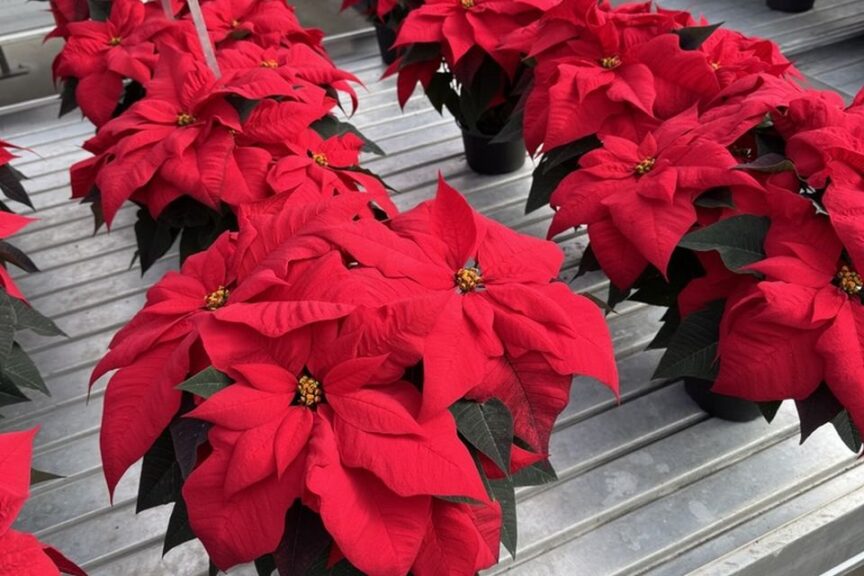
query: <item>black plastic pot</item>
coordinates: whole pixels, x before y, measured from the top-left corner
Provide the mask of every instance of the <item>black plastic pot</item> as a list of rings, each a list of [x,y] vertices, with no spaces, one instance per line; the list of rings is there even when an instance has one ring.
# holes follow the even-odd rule
[[[397,59],[397,52],[392,47],[396,40],[396,31],[380,23],[376,22],[374,25],[378,44],[382,60],[385,64],[391,64]]]
[[[711,392],[712,383],[707,381],[685,377],[684,382],[686,391],[699,407],[712,416],[725,420],[737,422],[748,422],[762,417],[762,413],[756,403],[741,399]]]
[[[471,169],[479,174],[492,175],[509,173],[517,170],[523,166],[526,158],[525,144],[521,137],[516,139],[499,142],[493,142],[494,136],[481,135],[467,132],[463,129],[462,134],[464,147],[468,164]]]
[[[815,0],[767,0],[768,7],[774,10],[791,13],[798,13],[805,12],[813,8]]]

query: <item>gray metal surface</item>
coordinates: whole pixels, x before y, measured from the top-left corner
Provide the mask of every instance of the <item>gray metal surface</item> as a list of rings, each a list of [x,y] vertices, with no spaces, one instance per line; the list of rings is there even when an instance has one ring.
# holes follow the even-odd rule
[[[576,576],[714,574],[812,576],[852,554],[861,537],[851,520],[861,515],[864,470],[831,432],[823,429],[799,447],[794,411],[786,405],[772,426],[760,421],[735,425],[706,417],[688,398],[679,385],[649,380],[659,354],[643,349],[657,328],[658,310],[630,302],[609,317],[623,381],[620,407],[604,387],[581,377],[575,380],[570,404],[556,425],[550,454],[561,479],[557,484],[519,492],[520,543],[517,561],[505,560],[489,574]],[[199,545],[191,542],[161,557],[161,541],[170,511],[166,507],[134,515],[137,467],[120,484],[111,507],[100,468],[97,440],[105,381],[98,383],[88,402],[85,387],[91,367],[104,352],[111,335],[141,307],[147,286],[177,264],[174,253],[163,259],[143,278],[130,264],[135,247],[132,207],[122,208],[112,231],[93,234],[89,208],[69,202],[68,165],[88,155],[79,149],[93,127],[74,118],[55,119],[57,103],[44,103],[0,117],[0,135],[33,150],[15,163],[26,175],[39,220],[13,240],[41,266],[42,273],[15,276],[33,304],[56,321],[71,337],[64,339],[25,338],[24,344],[47,379],[54,396],[5,409],[0,431],[43,425],[36,442],[34,466],[67,476],[36,487],[16,526],[62,549],[95,576],[198,576],[206,573],[206,561]],[[465,165],[458,128],[417,96],[401,113],[395,102],[395,82],[378,80],[382,70],[373,38],[329,42],[340,65],[356,73],[367,84],[354,123],[389,152],[385,158],[368,157],[366,165],[399,191],[394,201],[403,209],[432,196],[439,170],[481,211],[525,233],[544,236],[550,215],[548,209],[524,215],[531,165],[514,174],[487,178],[471,173]],[[824,55],[803,52],[799,60],[805,71],[823,79],[864,59],[862,42],[850,42]],[[568,257],[565,275],[572,274],[587,240],[583,234],[571,234],[560,241]],[[602,296],[607,285],[598,275],[580,278],[573,288]],[[832,54],[842,53],[846,63],[838,68]],[[806,555],[807,565],[788,562]],[[723,3],[731,10],[746,3]],[[231,574],[251,574],[242,567]]]

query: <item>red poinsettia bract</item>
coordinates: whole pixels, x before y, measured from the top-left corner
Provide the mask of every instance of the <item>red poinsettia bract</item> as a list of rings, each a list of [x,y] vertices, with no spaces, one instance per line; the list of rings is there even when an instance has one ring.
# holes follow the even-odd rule
[[[32,535],[12,530],[11,526],[23,507],[29,495],[33,439],[38,431],[38,427],[28,431],[0,434],[0,521],[0,576],[58,576],[62,573],[74,576],[86,576],[84,572],[55,548],[45,545]]]

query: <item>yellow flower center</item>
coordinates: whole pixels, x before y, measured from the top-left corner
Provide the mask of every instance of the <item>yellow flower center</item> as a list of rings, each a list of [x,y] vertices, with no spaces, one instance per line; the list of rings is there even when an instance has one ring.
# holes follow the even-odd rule
[[[118,36],[114,36],[112,37],[111,37],[108,43],[110,46],[115,47],[121,44],[122,42],[122,38]]]
[[[219,286],[216,290],[204,297],[205,307],[209,310],[215,310],[220,308],[226,304],[229,297],[230,291],[223,286]]]
[[[273,69],[278,68],[279,65],[277,61],[272,59],[268,59],[261,62],[260,65],[261,67]]]
[[[177,125],[181,127],[191,125],[197,121],[195,117],[190,114],[186,113],[179,113],[177,117]]]
[[[236,29],[240,25],[240,21],[237,19],[232,19],[231,24],[230,22],[231,27]]]
[[[864,282],[860,274],[853,270],[848,265],[842,265],[836,276],[838,285],[842,290],[851,296],[860,296],[862,291],[864,288]]]
[[[644,159],[637,164],[634,168],[635,173],[640,176],[645,174],[651,171],[656,163],[656,159],[652,157]]]
[[[483,279],[478,269],[474,267],[467,267],[465,268],[461,268],[455,275],[455,283],[461,292],[466,293],[474,290],[483,284]]]
[[[310,407],[314,406],[322,401],[322,392],[320,382],[308,376],[304,375],[299,378],[297,387],[298,395],[298,403]]]
[[[605,69],[613,69],[621,65],[622,62],[619,56],[615,55],[601,58],[600,61],[601,66]]]
[[[313,161],[320,166],[324,167],[328,166],[328,161],[327,156],[323,153],[318,152],[313,154],[312,157]]]
[[[474,7],[475,5],[475,0],[460,0],[460,2],[461,6],[465,9],[470,9]]]
[[[713,70],[718,70],[721,66],[720,62],[714,61],[710,63],[710,64]]]

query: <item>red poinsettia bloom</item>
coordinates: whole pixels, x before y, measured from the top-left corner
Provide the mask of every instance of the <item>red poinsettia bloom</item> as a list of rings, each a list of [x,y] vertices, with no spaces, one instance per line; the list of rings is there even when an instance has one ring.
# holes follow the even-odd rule
[[[779,77],[800,77],[800,73],[794,67],[790,61],[783,56],[777,44],[769,40],[747,37],[736,31],[721,28],[714,31],[700,47],[717,76],[720,86],[724,88],[741,78],[750,74],[763,73]]]
[[[248,40],[263,46],[271,46],[283,43],[301,42],[314,47],[319,46],[322,35],[318,30],[304,28],[297,19],[292,6],[279,0],[209,0],[202,4],[202,10],[210,37],[218,44],[224,41]]]
[[[587,154],[580,161],[581,168],[566,177],[552,195],[551,205],[557,209],[549,231],[550,237],[572,227],[586,224],[594,252],[606,273],[616,286],[627,288],[635,281],[649,262],[664,274],[672,254],[680,240],[697,221],[697,212],[693,202],[699,195],[712,188],[742,186],[759,189],[759,185],[749,174],[731,169],[740,163],[725,147],[698,136],[699,121],[695,108],[667,121],[639,141],[633,141],[608,134],[601,135],[602,147]]]
[[[607,329],[595,304],[571,293],[565,284],[554,282],[564,257],[559,248],[551,243],[516,234],[501,225],[476,215],[464,199],[441,179],[436,199],[391,219],[387,225],[369,219],[325,233],[359,263],[380,270],[385,277],[415,283],[411,296],[387,305],[382,311],[357,321],[358,329],[365,330],[372,347],[383,351],[398,341],[400,349],[422,355],[424,371],[424,416],[437,413],[464,397],[496,369],[499,362],[522,358],[529,351],[534,351],[557,373],[570,375],[577,373],[593,376],[617,391],[617,378]],[[545,452],[545,447],[533,446],[537,452]]]
[[[8,212],[0,211],[0,238],[5,238],[14,234],[33,221],[33,219]],[[0,286],[10,295],[21,300],[27,301],[15,283],[4,265],[0,265]],[[0,152],[4,151],[0,146]]]
[[[161,57],[153,79],[147,86],[147,96],[135,104],[121,116],[106,124],[95,137],[85,143],[85,148],[100,155],[72,166],[73,198],[89,197],[94,184],[99,189],[104,217],[109,226],[121,205],[129,199],[143,203],[155,219],[172,200],[187,195],[207,206],[217,208],[221,200],[233,205],[249,198],[249,190],[243,179],[226,179],[233,160],[234,138],[231,131],[241,131],[238,112],[223,98],[214,96],[215,78],[205,65],[192,57],[165,50]]]
[[[145,26],[145,5],[138,0],[118,0],[113,2],[108,20],[103,22],[87,20],[68,24],[68,36],[65,46],[54,63],[54,77],[77,78],[76,99],[84,115],[99,127],[109,120],[118,104],[123,88],[123,81],[128,78],[144,84],[149,81],[157,58],[153,43],[148,40],[156,32],[165,26],[166,22],[148,22]]]
[[[632,123],[644,123],[652,118],[667,119],[715,96],[720,88],[713,70],[701,53],[680,49],[678,35],[662,34],[646,42],[629,45],[620,24],[610,20],[589,25],[579,38],[569,42],[566,56],[541,60],[535,71],[535,84],[526,101],[524,131],[529,151],[534,152],[542,145],[548,150],[599,132],[610,118],[623,114]]]
[[[271,188],[279,193],[314,187],[321,196],[332,196],[352,190],[364,190],[389,214],[394,214],[398,211],[389,196],[385,187],[377,177],[361,170],[359,166],[359,155],[365,143],[357,136],[350,133],[325,139],[312,129],[306,129],[285,145],[294,153],[278,160],[267,177]]]
[[[218,58],[224,75],[223,80],[227,86],[241,86],[260,83],[268,85],[273,83],[273,77],[283,80],[287,85],[278,92],[270,92],[270,96],[287,96],[293,99],[312,102],[321,100],[320,92],[329,89],[345,91],[351,97],[356,109],[356,94],[349,82],[360,82],[353,74],[335,67],[327,57],[304,44],[294,44],[289,47],[273,46],[265,48],[250,42],[236,43],[230,48],[219,51]]]
[[[456,67],[473,46],[478,46],[500,64],[511,76],[519,62],[518,52],[501,48],[501,39],[515,30],[536,20],[544,10],[551,8],[556,2],[551,0],[427,0],[422,7],[411,11],[400,27],[395,47],[420,43],[437,43],[441,45],[444,58],[451,67]]]
[[[38,431],[38,427],[28,431],[0,434],[0,507],[0,576],[19,576],[27,574],[42,576],[58,576],[62,573],[74,576],[87,576],[82,570],[57,550],[42,543],[32,535],[11,530],[10,527],[23,507],[29,495],[33,439]]]
[[[379,21],[384,21],[385,17],[397,6],[400,4],[400,0],[375,0],[374,2],[370,2],[367,0],[343,0],[340,10],[343,11],[347,9],[361,4],[367,8],[369,14],[373,14],[377,17]]]
[[[857,427],[864,427],[864,286],[855,261],[846,256],[828,218],[818,215],[808,199],[789,194],[789,203],[795,202],[797,215],[773,219],[765,243],[766,258],[747,268],[763,275],[764,280],[747,286],[729,298],[721,325],[719,347],[720,371],[713,390],[756,401],[807,398],[823,381],[848,411]]]
[[[190,476],[183,489],[192,525],[218,566],[225,568],[251,560],[276,548],[281,538],[287,511],[297,497],[321,515],[325,526],[344,555],[366,574],[397,576],[408,572],[416,557],[427,528],[433,496],[466,496],[483,502],[488,497],[467,448],[459,441],[453,417],[446,411],[419,423],[420,392],[410,383],[382,377],[379,372],[386,357],[357,357],[358,334],[340,334],[336,325],[331,322],[314,331],[308,344],[305,334],[285,335],[278,364],[236,364],[234,354],[221,355],[222,346],[207,340],[212,331],[203,332],[202,340],[216,368],[226,371],[237,382],[207,400],[187,416],[214,423],[208,434],[215,451]]]

